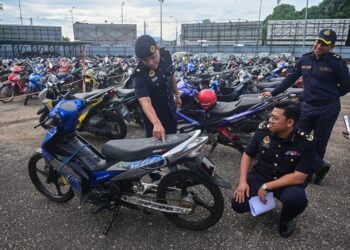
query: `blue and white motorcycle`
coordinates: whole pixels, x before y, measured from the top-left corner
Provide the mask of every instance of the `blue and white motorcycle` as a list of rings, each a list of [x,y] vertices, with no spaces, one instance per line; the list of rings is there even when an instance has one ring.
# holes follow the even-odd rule
[[[24,105],[28,105],[27,104],[32,95],[36,92],[38,92],[38,93],[44,89],[45,87],[45,85],[42,80],[43,77],[46,73],[46,71],[42,68],[39,66],[32,66],[33,71],[29,76],[29,81],[26,90],[26,96],[24,101]]]
[[[69,201],[76,194],[82,203],[91,203],[96,205],[95,214],[105,209],[112,210],[111,218],[106,222],[104,234],[108,233],[121,206],[143,210],[154,210],[163,212],[168,219],[180,227],[192,230],[203,230],[217,223],[221,217],[224,209],[224,200],[220,187],[231,189],[231,185],[219,177],[215,172],[216,166],[208,159],[202,155],[202,148],[208,139],[207,136],[200,136],[200,130],[189,133],[167,135],[164,143],[154,138],[136,139],[111,140],[104,144],[101,153],[75,132],[76,125],[79,113],[88,103],[83,100],[62,100],[51,110],[45,123],[50,129],[44,139],[41,146],[29,160],[28,171],[32,182],[39,192],[54,202],[62,203]],[[159,181],[153,182],[149,181],[149,174],[156,172],[162,177]]]

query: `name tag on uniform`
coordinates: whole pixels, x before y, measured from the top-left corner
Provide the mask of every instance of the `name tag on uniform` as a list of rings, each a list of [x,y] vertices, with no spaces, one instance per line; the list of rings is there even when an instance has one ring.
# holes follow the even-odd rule
[[[284,154],[286,155],[293,156],[300,156],[301,154],[297,151],[288,151]]]
[[[311,65],[302,65],[302,69],[309,69],[307,70],[311,69]]]
[[[331,72],[333,72],[332,68],[326,67],[320,67],[320,71]]]

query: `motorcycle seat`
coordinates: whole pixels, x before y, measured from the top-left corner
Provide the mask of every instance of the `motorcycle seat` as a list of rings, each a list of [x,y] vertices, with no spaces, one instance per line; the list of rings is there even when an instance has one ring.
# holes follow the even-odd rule
[[[134,161],[144,159],[152,155],[158,154],[158,155],[162,154],[178,145],[183,142],[187,140],[190,136],[186,134],[176,134],[166,135],[164,144],[161,140],[159,140],[153,137],[151,138],[129,139],[113,140],[108,141],[102,148],[102,153],[108,161]]]
[[[281,82],[282,81],[276,81],[272,82],[266,82],[260,83],[256,86],[260,89],[269,88],[273,88],[278,86]]]
[[[118,88],[117,91],[117,96],[120,97],[124,97],[134,95],[134,91],[135,93],[134,89],[128,89],[122,88]]]
[[[90,91],[92,92],[78,93],[74,94],[73,96],[78,99],[86,99],[92,96],[105,90],[106,89],[96,89],[94,90]]]
[[[251,107],[261,102],[261,99],[254,97],[244,97],[234,102],[217,102],[215,106],[211,109],[208,111],[210,115],[215,116],[223,117],[228,116],[245,111]]]

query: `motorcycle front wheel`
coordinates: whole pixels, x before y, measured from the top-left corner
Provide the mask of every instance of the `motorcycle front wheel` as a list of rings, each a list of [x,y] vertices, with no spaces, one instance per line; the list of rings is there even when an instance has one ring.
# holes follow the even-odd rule
[[[36,153],[29,159],[28,169],[29,175],[32,182],[38,191],[50,200],[59,203],[63,203],[68,201],[74,197],[74,193],[71,187],[66,179],[58,174],[58,173],[52,166],[47,163],[40,153]]]
[[[182,169],[171,173],[165,176],[159,184],[157,192],[158,201],[166,204],[178,206],[191,207],[192,209],[191,214],[186,214],[164,213],[167,218],[179,227],[191,230],[204,230],[216,224],[221,218],[224,208],[224,201],[223,196],[219,188],[211,183],[209,181],[190,171]]]
[[[14,88],[10,85],[4,85],[0,90],[0,101],[4,103],[6,103],[10,102],[14,99],[15,93],[15,92]]]

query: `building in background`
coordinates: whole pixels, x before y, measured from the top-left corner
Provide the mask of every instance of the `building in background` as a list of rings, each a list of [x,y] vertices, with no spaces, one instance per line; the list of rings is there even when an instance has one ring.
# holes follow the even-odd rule
[[[214,46],[227,45],[239,46],[246,45],[256,45],[258,41],[261,45],[262,22],[254,21],[239,21],[235,22],[226,22],[220,23],[210,22],[206,23],[186,24],[181,24],[181,44],[186,46],[191,45],[199,45],[203,46],[216,45]]]
[[[54,26],[40,26],[22,25],[18,25],[0,24],[0,40],[11,41],[47,41],[56,42],[54,41],[61,42],[62,40],[62,28]]]
[[[302,45],[304,36],[305,28],[305,20],[268,20],[267,41],[266,45],[287,45],[291,46],[296,45]],[[330,28],[334,30],[337,34],[337,45],[343,45],[350,46],[349,29],[350,23],[350,19],[307,19],[307,24],[305,40],[305,45],[312,45],[314,42],[316,37],[321,29],[326,28]]]
[[[137,24],[92,24],[75,22],[73,26],[75,41],[88,42],[97,45],[105,45],[128,46],[133,46],[135,42],[137,34]]]

